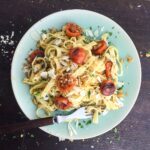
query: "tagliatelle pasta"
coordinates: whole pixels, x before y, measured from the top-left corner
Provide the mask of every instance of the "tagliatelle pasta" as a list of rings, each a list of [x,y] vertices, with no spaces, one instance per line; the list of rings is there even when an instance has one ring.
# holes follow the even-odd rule
[[[119,85],[118,76],[123,74],[122,66],[119,55],[118,50],[114,45],[108,45],[107,39],[110,34],[104,33],[99,39],[87,41],[87,36],[83,34],[83,29],[77,25],[73,23],[68,23],[59,30],[55,29],[51,29],[48,31],[42,34],[40,41],[38,41],[36,50],[32,51],[29,55],[26,63],[24,69],[26,76],[23,82],[30,86],[30,93],[33,97],[33,101],[37,108],[37,116],[40,109],[44,110],[47,115],[51,115],[54,111],[59,109],[64,110],[77,109],[81,107],[86,107],[87,112],[93,114],[93,122],[97,123],[99,114],[103,113],[105,109],[106,110],[114,110],[118,109],[122,106],[120,100],[120,96],[118,96],[118,91],[120,91]]]

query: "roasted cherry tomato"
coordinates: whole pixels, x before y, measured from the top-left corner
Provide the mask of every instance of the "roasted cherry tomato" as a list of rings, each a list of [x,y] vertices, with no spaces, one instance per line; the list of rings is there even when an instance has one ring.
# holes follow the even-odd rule
[[[65,30],[66,31],[66,35],[70,37],[77,37],[81,35],[82,31],[81,26],[80,28],[77,24],[73,23],[67,23]]]
[[[106,76],[107,78],[111,78],[111,73],[112,65],[113,65],[112,61],[107,61],[105,65],[106,72]]]
[[[70,74],[64,74],[66,75],[61,75],[57,77],[57,82],[56,80],[57,84],[56,82],[58,89],[61,91],[59,92],[66,93],[72,90],[76,83],[76,79]]]
[[[36,49],[38,50],[34,50],[33,53],[32,51],[28,58],[28,60],[31,64],[32,62],[33,61],[35,57],[44,57],[44,51],[40,50]]]
[[[56,106],[60,109],[65,110],[70,108],[71,106],[72,108],[72,103],[68,100],[69,99],[62,96],[58,96],[54,98],[54,102]]]
[[[93,46],[92,51],[92,53],[96,55],[100,55],[104,53],[107,48],[107,43],[103,40],[99,41],[99,43],[97,45]]]
[[[77,64],[83,64],[85,62],[86,56],[86,51],[82,48],[76,47],[78,48],[74,48],[70,49],[69,54],[70,57],[73,62]]]
[[[115,83],[114,85],[113,81],[109,80],[105,80],[105,82],[104,80],[100,86],[100,90],[103,95],[108,96],[112,95],[115,91],[116,90]]]

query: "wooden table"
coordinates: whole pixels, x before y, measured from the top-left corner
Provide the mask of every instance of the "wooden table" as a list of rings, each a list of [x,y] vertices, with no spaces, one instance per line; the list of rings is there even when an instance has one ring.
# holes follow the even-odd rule
[[[2,40],[2,36],[6,38],[13,36],[6,43],[0,42],[0,120],[0,124],[18,122],[28,120],[21,111],[16,102],[12,91],[10,77],[11,62],[16,47],[20,39],[27,30],[32,25],[40,19],[47,15],[57,11],[76,8],[87,9],[95,11],[105,15],[111,18],[120,24],[127,32],[133,40],[138,50],[142,57],[141,58],[143,77],[141,89],[138,99],[133,109],[123,122],[117,126],[117,129],[111,131],[101,136],[91,139],[71,142],[67,140],[59,142],[58,138],[49,135],[38,129],[33,129],[25,132],[23,131],[12,134],[0,136],[0,150],[49,150],[88,150],[92,149],[99,150],[150,150],[150,58],[146,58],[145,55],[146,51],[150,50],[150,0],[133,0],[135,1],[127,0],[114,0],[112,1],[100,0],[39,0],[0,0],[0,41]],[[118,133],[116,138],[116,132]]]

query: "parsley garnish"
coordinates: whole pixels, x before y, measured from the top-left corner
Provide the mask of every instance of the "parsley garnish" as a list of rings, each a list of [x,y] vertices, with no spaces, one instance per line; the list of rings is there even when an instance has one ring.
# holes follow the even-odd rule
[[[77,125],[81,128],[85,127],[80,123]]]
[[[42,30],[41,32],[46,34],[48,32],[46,30]]]
[[[118,90],[122,90],[124,86],[123,84],[122,86],[117,89]]]
[[[146,52],[146,57],[150,57],[150,51],[148,52]]]
[[[83,123],[86,125],[88,125],[92,123],[92,120],[86,120],[88,121],[84,120],[83,119]],[[84,126],[80,123],[79,122],[80,125],[78,126]]]
[[[146,53],[149,54],[150,54],[150,50],[149,52]]]
[[[92,123],[91,119],[90,121],[89,119],[86,123],[86,125],[88,125]]]
[[[113,33],[112,32],[108,32],[108,33],[111,37]]]
[[[54,97],[53,95],[49,95],[49,96],[52,100]]]
[[[90,98],[91,92],[89,89],[88,94],[88,98]]]
[[[43,49],[40,45],[39,49],[43,51],[44,51],[44,47]]]
[[[83,40],[86,44],[90,43],[93,39],[89,37],[88,38],[86,35],[85,40]]]
[[[38,96],[40,93],[41,92],[36,92],[35,91],[34,96]]]
[[[89,75],[92,77],[96,76],[92,73]]]
[[[89,29],[92,30],[92,27],[90,25]]]
[[[113,44],[109,41],[108,44],[109,45]]]

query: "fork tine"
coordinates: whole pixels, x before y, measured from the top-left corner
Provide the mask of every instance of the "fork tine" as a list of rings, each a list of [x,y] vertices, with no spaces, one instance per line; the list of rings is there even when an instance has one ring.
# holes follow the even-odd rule
[[[59,122],[61,122],[73,119],[85,119],[93,117],[91,115],[86,113],[86,111],[85,107],[82,107],[76,110],[76,111],[71,114],[67,116],[57,116],[58,123]]]

